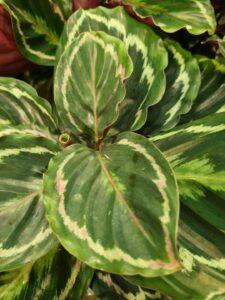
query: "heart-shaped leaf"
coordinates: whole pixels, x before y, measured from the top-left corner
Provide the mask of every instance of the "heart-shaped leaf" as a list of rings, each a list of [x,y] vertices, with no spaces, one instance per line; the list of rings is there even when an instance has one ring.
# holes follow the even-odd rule
[[[44,200],[46,208],[46,214],[50,224],[63,246],[71,253],[94,268],[122,274],[141,274],[145,276],[157,276],[174,272],[179,269],[176,251],[176,241],[177,221],[179,205],[177,188],[173,173],[165,159],[155,146],[145,138],[133,133],[125,133],[120,135],[114,144],[103,147],[102,152],[92,150],[83,145],[72,145],[51,161],[47,172],[44,176]]]

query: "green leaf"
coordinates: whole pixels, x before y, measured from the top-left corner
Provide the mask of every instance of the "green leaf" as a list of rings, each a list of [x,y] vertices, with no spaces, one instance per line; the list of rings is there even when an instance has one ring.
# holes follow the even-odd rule
[[[185,50],[177,43],[167,38],[164,43],[169,53],[169,64],[165,72],[166,74],[166,80],[167,84],[165,93],[161,101],[157,104],[149,108],[148,120],[144,127],[144,131],[147,135],[152,132],[157,132],[161,130],[165,131],[175,126],[178,122],[181,114],[187,113],[190,109],[194,98],[196,98],[199,90],[201,79],[198,64],[196,59],[192,57],[191,53]]]
[[[55,131],[56,127],[55,123],[51,115],[51,107],[47,101],[39,97],[34,89],[30,86],[24,82],[16,79],[0,77],[0,125],[5,124],[19,125],[20,124],[34,124],[40,126],[47,126],[50,130]]]
[[[88,31],[103,31],[108,34],[116,37],[122,40],[128,51],[133,63],[133,72],[129,78],[125,81],[126,91],[125,99],[121,105],[119,120],[114,126],[116,131],[133,130],[137,130],[143,126],[147,117],[147,108],[155,103],[159,102],[165,90],[166,85],[164,71],[167,65],[167,53],[160,38],[154,33],[150,27],[138,22],[128,15],[121,6],[113,9],[108,9],[103,7],[99,7],[91,10],[80,10],[71,16],[66,24],[59,47],[56,60],[60,58],[63,52],[80,33]]]
[[[126,277],[130,282],[147,288],[158,290],[170,296],[175,300],[188,300],[192,299],[201,300],[220,300],[224,299],[225,291],[225,262],[224,258],[225,254],[224,248],[225,240],[225,234],[209,224],[184,206],[181,206],[181,217],[179,223],[179,242],[180,248],[179,253],[180,259],[183,265],[183,270],[174,274],[157,278],[146,278],[138,276],[132,277]]]
[[[44,176],[44,199],[46,210],[46,215],[50,225],[64,247],[71,253],[92,267],[110,272],[122,274],[141,274],[145,276],[155,276],[172,273],[179,269],[176,251],[176,239],[177,221],[179,206],[177,186],[171,169],[163,156],[148,139],[133,133],[125,133],[120,135],[114,144],[104,146],[102,152],[95,151],[79,144],[70,146],[50,162],[48,171]]]
[[[28,59],[37,64],[44,65],[54,65],[56,49],[59,43],[59,39],[63,28],[64,22],[62,19],[62,13],[59,7],[55,4],[54,0],[44,0],[46,1],[38,0],[33,1],[13,0],[1,0],[0,2],[5,6],[11,15],[12,19],[15,38],[18,46],[22,54]]]
[[[76,134],[85,134],[94,139],[96,144],[102,137],[104,130],[116,120],[118,113],[118,105],[124,98],[125,94],[125,90],[123,82],[132,72],[132,63],[125,47],[119,39],[100,32],[87,32],[80,35],[74,40],[63,54],[56,69],[55,78],[55,90],[54,92],[56,105],[59,114],[62,120],[71,131]]]
[[[48,300],[52,299],[57,300],[63,300],[65,299],[70,300],[74,299],[78,300],[82,300],[86,292],[88,286],[93,275],[93,270],[77,260],[63,249],[56,247],[47,254],[47,255],[41,258],[34,263],[29,263],[19,270],[4,273],[0,273],[0,299],[9,300],[28,300],[33,299],[44,300]]]
[[[47,166],[50,159],[59,149],[54,139],[47,131],[33,127],[29,126],[1,126],[0,131],[0,197],[1,201],[0,206],[0,242],[0,271],[10,270],[22,266],[26,263],[34,260],[47,253],[57,242],[51,231],[45,218],[45,213],[43,204],[41,199],[42,183],[42,174]]]
[[[158,292],[143,289],[139,286],[135,286],[131,284],[120,276],[115,275],[107,273],[97,272],[96,271],[96,275],[93,281],[92,288],[95,294],[99,299],[110,300],[123,300],[128,299],[141,300],[162,299],[160,293]]]
[[[179,187],[182,202],[189,207],[203,218],[218,228],[224,231],[225,227],[224,219],[225,213],[225,207],[224,203],[225,199],[225,159],[224,155],[225,149],[225,127],[224,123],[225,117],[225,112],[218,114],[214,114],[209,116],[176,128],[166,133],[156,136],[151,139],[164,153],[174,170]]]
[[[206,30],[210,34],[214,33],[216,27],[216,23],[214,10],[209,0],[172,0],[174,1],[166,0],[123,0],[123,4],[131,5],[136,14],[141,17],[146,17],[150,16],[153,18],[153,22],[158,26],[164,31],[171,33],[176,31],[184,27],[191,33],[197,35],[204,33]]]
[[[190,112],[181,119],[182,122],[186,122],[197,119],[207,116],[212,113],[221,112],[225,111],[225,59],[222,58],[218,59],[210,59],[206,57],[200,56],[198,60],[201,72],[202,81],[198,97],[196,98],[190,111]]]

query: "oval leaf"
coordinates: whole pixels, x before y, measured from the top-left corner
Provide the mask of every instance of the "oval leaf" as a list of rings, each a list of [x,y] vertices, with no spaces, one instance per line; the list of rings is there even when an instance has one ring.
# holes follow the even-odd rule
[[[186,0],[172,0],[174,1],[166,0],[126,0],[122,0],[122,3],[128,5],[130,4],[139,17],[145,17],[152,16],[153,22],[163,30],[167,32],[174,32],[184,27],[191,33],[197,35],[204,33],[207,30],[209,34],[213,34],[216,28],[216,22],[214,10],[209,0],[192,0],[194,1]]]
[[[1,200],[0,209],[0,227],[5,229],[0,231],[0,271],[10,270],[22,266],[26,263],[36,259],[48,252],[57,242],[51,231],[45,218],[45,213],[43,204],[41,200],[42,184],[42,174],[47,166],[49,160],[59,149],[59,148],[49,133],[37,128],[24,127],[12,127],[2,126],[0,130],[0,196]]]
[[[105,34],[106,33],[89,32],[79,35],[67,49],[62,56],[57,67],[55,77],[55,92],[54,90],[56,104],[60,117],[73,133],[84,134],[92,137],[96,144],[102,136],[105,129],[115,121],[117,117],[118,105],[124,98],[125,94],[125,90],[123,82],[132,72],[132,63],[129,57],[126,49],[122,42],[118,39]]]
[[[123,274],[141,274],[145,276],[155,276],[172,273],[179,269],[179,264],[176,259],[176,237],[178,210],[179,206],[176,183],[172,172],[167,162],[159,151],[145,138],[136,134],[124,133],[119,136],[115,144],[106,146],[101,153],[88,148],[83,145],[74,145],[68,148],[54,159],[50,163],[48,172],[44,176],[44,200],[48,219],[52,228],[65,248],[81,260],[95,268],[111,272]]]
[[[34,89],[30,86],[24,82],[16,79],[0,77],[0,124],[10,124],[14,125],[27,124],[34,124],[40,126],[47,126],[50,130],[55,131],[56,127],[55,123],[51,115],[51,107],[47,101],[39,97]]]
[[[128,15],[121,6],[113,9],[108,9],[103,7],[99,7],[91,10],[79,10],[69,18],[64,30],[57,54],[57,59],[59,59],[64,51],[80,33],[88,31],[103,31],[108,34],[116,37],[122,40],[128,51],[133,63],[133,72],[129,78],[125,81],[126,91],[126,96],[121,106],[119,119],[114,126],[116,131],[132,130],[136,130],[143,126],[147,117],[147,108],[155,103],[159,102],[165,90],[165,81],[164,70],[167,65],[167,54],[161,39],[154,33],[150,27],[138,22]]]

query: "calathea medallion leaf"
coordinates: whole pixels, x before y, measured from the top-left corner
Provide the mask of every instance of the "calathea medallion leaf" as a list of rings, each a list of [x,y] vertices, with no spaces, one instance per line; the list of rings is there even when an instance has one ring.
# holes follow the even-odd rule
[[[153,18],[153,22],[163,30],[167,32],[174,32],[184,27],[191,33],[198,35],[208,30],[209,34],[213,34],[216,28],[216,23],[215,14],[212,6],[209,0],[181,0],[172,0],[174,1],[166,0],[150,0],[122,0],[122,4],[131,5],[134,11],[141,17],[146,17],[150,16]]]
[[[210,59],[206,57],[202,56],[197,57],[201,72],[201,85],[200,90],[198,96],[195,100],[189,113],[184,116],[181,120],[182,123],[201,118],[213,113],[221,112],[225,111],[225,58]]]
[[[80,35],[74,40],[63,54],[56,68],[55,81],[55,99],[57,109],[62,120],[73,133],[84,134],[88,135],[96,143],[101,139],[105,128],[112,124],[118,116],[118,105],[124,99],[125,93],[124,80],[132,73],[132,62],[123,43],[118,39],[102,32],[87,32]]]
[[[35,262],[29,263],[23,267],[14,271],[8,272],[0,273],[0,299],[11,300],[17,299],[18,300],[28,300],[33,299],[44,300],[48,300],[52,299],[57,300],[66,300],[64,299],[73,300],[83,300],[85,294],[88,286],[93,275],[93,270],[79,261],[64,250],[56,246],[48,254],[39,259]]]
[[[146,288],[158,290],[170,296],[175,300],[188,300],[192,299],[203,300],[222,300],[225,296],[225,262],[224,258],[225,254],[224,248],[225,240],[225,235],[219,230],[205,221],[182,204],[181,209],[181,216],[179,222],[179,229],[178,242],[180,247],[179,252],[180,259],[183,265],[182,271],[166,276],[155,278],[145,278],[140,276],[130,277],[126,277],[131,283],[142,286]]]
[[[55,123],[51,115],[51,107],[47,101],[43,99],[38,96],[36,91],[29,85],[22,81],[16,79],[0,77],[0,124],[10,124],[14,125],[27,124],[34,124],[40,126],[44,126],[48,127],[51,131],[55,131],[56,127]]]
[[[158,292],[147,290],[142,288],[138,286],[133,285],[126,280],[121,276],[116,275],[97,271],[93,280],[92,287],[95,294],[100,299],[115,300],[132,300],[130,299],[137,300],[158,300],[162,299],[162,295]]]
[[[91,10],[80,10],[71,16],[65,26],[57,54],[56,60],[59,60],[63,52],[80,33],[88,31],[102,31],[108,34],[116,37],[122,40],[128,51],[133,63],[133,71],[130,77],[125,81],[126,93],[125,99],[122,103],[120,109],[120,115],[118,121],[113,126],[116,131],[132,130],[136,130],[143,126],[146,120],[147,114],[147,108],[155,103],[159,102],[165,90],[165,79],[164,70],[167,65],[167,54],[161,39],[154,33],[152,29],[144,24],[138,22],[128,15],[122,7],[118,7],[113,9],[108,9],[103,7],[99,7]]]
[[[163,156],[148,139],[133,133],[124,133],[119,136],[114,144],[103,147],[102,152],[95,151],[83,145],[73,145],[69,147],[50,162],[48,171],[44,176],[44,199],[47,218],[51,227],[64,247],[71,253],[92,267],[106,271],[124,274],[141,274],[145,276],[157,276],[174,272],[178,270],[180,266],[177,260],[176,247],[176,238],[178,211],[179,207],[177,186],[171,169]]]
[[[42,65],[54,65],[55,55],[56,50],[64,23],[63,14],[60,8],[55,2],[57,0],[45,0],[44,2],[41,0],[30,1],[14,0],[0,0],[0,2],[9,12],[11,14],[16,42],[22,54],[28,59],[35,63]]]
[[[161,130],[165,131],[175,126],[178,122],[181,115],[187,113],[190,109],[193,101],[196,97],[198,93],[201,81],[200,72],[196,58],[193,57],[190,52],[183,49],[178,43],[168,39],[164,40],[164,42],[169,54],[169,64],[165,71],[166,77],[166,90],[163,97],[159,103],[149,108],[148,120],[143,129],[145,134],[148,134],[153,132],[157,132]]]
[[[164,153],[174,170],[178,182],[181,201],[207,221],[223,231],[225,230],[224,217],[225,219],[225,173],[224,169],[225,165],[225,159],[224,155],[225,149],[225,113],[218,113],[189,123],[185,125],[176,127],[175,129],[151,138]]]
[[[0,271],[4,271],[17,268],[47,253],[57,242],[51,231],[45,218],[45,213],[43,204],[41,199],[42,187],[42,174],[47,166],[50,159],[59,149],[53,137],[45,130],[30,126],[0,126],[0,196],[1,200],[0,207],[0,228],[5,229],[0,231]]]

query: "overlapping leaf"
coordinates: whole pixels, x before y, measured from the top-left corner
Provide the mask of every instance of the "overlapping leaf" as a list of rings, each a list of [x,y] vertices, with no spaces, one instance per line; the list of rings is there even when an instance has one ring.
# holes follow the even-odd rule
[[[224,217],[225,219],[225,207],[224,203],[225,199],[225,159],[224,155],[225,149],[225,127],[224,123],[225,117],[225,113],[218,113],[178,127],[164,134],[153,137],[152,139],[164,153],[174,169],[178,184],[182,202],[189,207],[206,220],[221,230],[225,230]]]
[[[120,116],[116,126],[117,130],[121,131],[126,130],[136,130],[143,126],[146,120],[148,107],[158,102],[161,98],[165,90],[165,81],[164,70],[167,64],[167,54],[162,42],[149,27],[141,23],[137,23],[134,19],[127,15],[123,8],[119,7],[112,9],[108,9],[101,7],[96,8],[88,11],[80,10],[70,17],[65,27],[57,55],[57,60],[60,58],[63,52],[71,43],[78,34],[87,31],[103,31],[122,40],[127,49],[133,63],[133,73],[126,81],[126,95],[124,100],[120,109]]]
[[[47,131],[36,128],[30,126],[1,126],[0,131],[0,196],[1,200],[0,207],[0,228],[3,228],[0,232],[0,271],[3,271],[17,268],[47,253],[57,242],[51,231],[45,218],[45,213],[43,204],[41,200],[42,184],[42,175],[46,168],[50,159],[59,149],[55,141]]]
[[[222,58],[218,59],[210,59],[206,57],[200,56],[198,60],[201,72],[201,76],[202,80],[200,89],[198,97],[195,100],[191,109],[189,113],[182,118],[182,122],[186,122],[204,117],[210,114],[218,112],[223,112],[225,109],[225,59]]]
[[[54,65],[55,55],[56,49],[59,43],[59,39],[64,25],[63,13],[60,8],[54,0],[48,0],[44,1],[40,0],[31,1],[15,0],[0,0],[0,1],[8,10],[12,17],[14,32],[17,44],[23,55],[30,60],[35,63],[43,65]]]
[[[178,201],[177,188],[173,174],[167,162],[154,145],[145,138],[133,133],[124,133],[119,136],[116,143],[104,147],[101,153],[88,148],[84,145],[72,145],[50,162],[49,168],[44,177],[44,199],[47,217],[53,230],[57,235],[63,246],[81,260],[95,268],[111,272],[123,274],[141,274],[145,276],[154,276],[171,273],[179,269],[176,252],[176,237],[178,210]]]
[[[40,126],[45,126],[54,131],[56,127],[55,123],[51,115],[51,108],[48,102],[38,96],[35,90],[30,86],[24,82],[12,78],[8,78],[0,77],[0,124],[10,124],[14,125],[25,124],[34,124]]]
[[[171,40],[167,39],[164,42],[169,54],[169,64],[166,70],[166,80],[167,84],[165,94],[160,102],[149,109],[148,121],[145,125],[144,130],[146,134],[163,130],[167,130],[175,126],[179,119],[181,114],[187,113],[190,109],[193,101],[196,97],[198,93],[201,81],[199,67],[196,59],[192,57],[191,53],[185,50],[177,43]]]
[[[225,263],[224,259],[225,253],[224,248],[225,238],[224,234],[213,226],[212,226],[184,206],[181,206],[181,218],[179,224],[179,242],[180,248],[179,255],[184,267],[182,271],[177,273],[159,278],[129,277],[126,278],[133,283],[148,288],[158,290],[170,296],[175,300],[187,300],[191,299],[206,300],[220,300],[224,299],[225,293]]]
[[[64,250],[56,247],[45,256],[41,258],[34,263],[29,263],[22,268],[15,271],[0,273],[0,300],[28,300],[32,299],[45,300],[51,300],[49,299],[60,300],[69,299],[83,300],[85,294],[88,286],[93,275],[93,270],[78,261]]]
[[[131,284],[120,276],[113,275],[108,273],[96,272],[96,275],[93,281],[92,288],[95,294],[100,299],[115,300],[123,300],[127,299],[128,300],[132,299],[135,300],[139,300],[162,299],[161,297],[162,295],[158,292],[143,289],[139,286],[135,286]]]
[[[55,80],[55,100],[59,115],[64,122],[73,133],[85,134],[91,137],[97,143],[102,136],[105,129],[115,121],[118,115],[118,105],[124,98],[125,94],[125,90],[123,82],[132,72],[132,63],[125,47],[120,40],[104,33],[96,32],[87,32],[80,35],[74,40],[63,54],[56,69]]]
[[[166,0],[126,0],[122,0],[123,4],[131,5],[134,10],[138,16],[143,17],[152,16],[154,23],[158,26],[163,30],[167,32],[174,32],[184,27],[191,33],[197,35],[207,31],[211,34],[213,34],[216,27],[216,23],[214,11],[212,6],[209,0],[172,0],[174,1]]]

